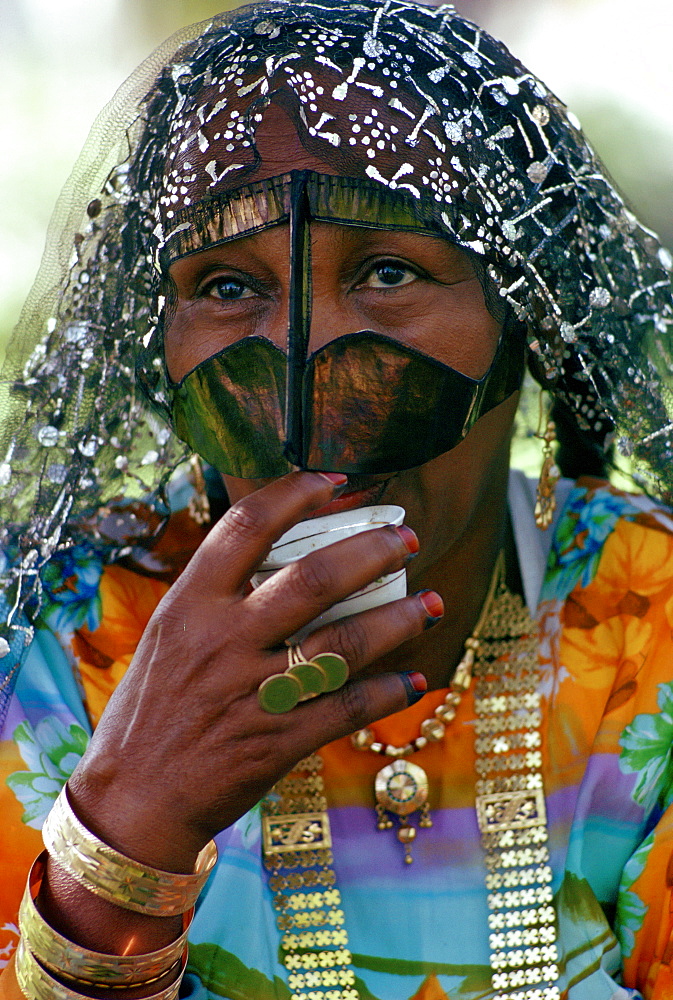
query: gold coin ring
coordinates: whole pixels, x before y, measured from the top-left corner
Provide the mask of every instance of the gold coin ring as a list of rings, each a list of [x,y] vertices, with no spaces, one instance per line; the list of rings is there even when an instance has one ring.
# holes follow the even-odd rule
[[[267,677],[258,687],[258,700],[261,708],[269,714],[281,714],[291,711],[298,703],[302,694],[302,688],[298,678],[284,672]]]

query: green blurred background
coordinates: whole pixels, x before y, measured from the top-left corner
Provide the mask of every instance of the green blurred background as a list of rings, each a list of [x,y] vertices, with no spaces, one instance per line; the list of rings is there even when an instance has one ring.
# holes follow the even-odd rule
[[[82,145],[94,116],[136,64],[157,44],[183,25],[207,18],[227,6],[222,0],[0,0],[0,142],[0,349],[10,331],[38,267],[44,234],[53,203]],[[454,6],[501,38],[575,111],[615,178],[647,224],[658,231],[669,248],[673,245],[673,7],[669,0],[531,0],[463,0]]]

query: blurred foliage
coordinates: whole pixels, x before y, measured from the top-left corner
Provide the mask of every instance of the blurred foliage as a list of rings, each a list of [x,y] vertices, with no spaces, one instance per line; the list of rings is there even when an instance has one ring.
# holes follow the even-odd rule
[[[239,3],[222,0],[145,0],[141,3],[136,0],[125,0],[127,17],[134,21],[138,28],[148,39],[155,38],[162,33],[166,36],[186,25],[207,19],[222,11],[236,7]]]
[[[97,112],[110,99],[118,85],[147,54],[174,31],[236,5],[226,0],[97,0],[94,4],[81,0],[0,0],[0,141],[5,154],[0,160],[0,356],[38,267],[47,225],[55,202]]]
[[[673,248],[673,135],[657,125],[654,120],[637,115],[635,111],[625,109],[615,101],[592,102],[575,102],[575,108],[587,137],[607,167],[618,188],[629,202],[640,220],[659,235],[663,243],[669,248]]]

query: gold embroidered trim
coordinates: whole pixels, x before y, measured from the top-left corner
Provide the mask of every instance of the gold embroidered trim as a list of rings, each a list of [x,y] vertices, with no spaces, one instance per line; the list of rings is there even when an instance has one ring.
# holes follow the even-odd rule
[[[262,826],[264,862],[269,874],[269,886],[274,895],[277,924],[281,933],[282,962],[287,970],[291,1000],[360,1000],[355,980],[340,893],[336,885],[331,848],[331,835],[321,771],[323,763],[319,755],[313,755],[299,763],[287,777],[276,784],[272,793],[262,802]]]
[[[488,898],[493,1000],[560,1000],[558,958],[542,767],[538,653],[536,628],[520,598],[501,585],[484,624],[474,667],[475,687],[476,810],[484,849]],[[264,856],[281,936],[282,961],[287,969],[291,1000],[360,1000],[351,960],[345,918],[333,868],[330,829],[319,755],[315,754],[298,764],[262,803]]]
[[[549,859],[546,809],[541,770],[541,723],[537,631],[521,599],[501,587],[484,628],[474,669],[475,685],[477,798],[476,807],[487,869],[486,886],[488,891],[490,960],[494,1000],[559,1000],[555,912],[553,906],[552,876]]]

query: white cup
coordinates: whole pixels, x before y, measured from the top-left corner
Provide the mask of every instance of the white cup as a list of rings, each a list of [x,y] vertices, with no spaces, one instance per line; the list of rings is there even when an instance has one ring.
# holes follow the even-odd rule
[[[406,511],[402,507],[394,505],[377,505],[332,514],[300,522],[287,531],[273,546],[267,558],[252,577],[252,587],[256,588],[280,569],[319,549],[332,544],[344,538],[388,524],[402,525]],[[290,638],[300,641],[321,626],[328,623],[365,610],[385,604],[406,596],[406,571],[404,568],[374,581],[328,609]]]

